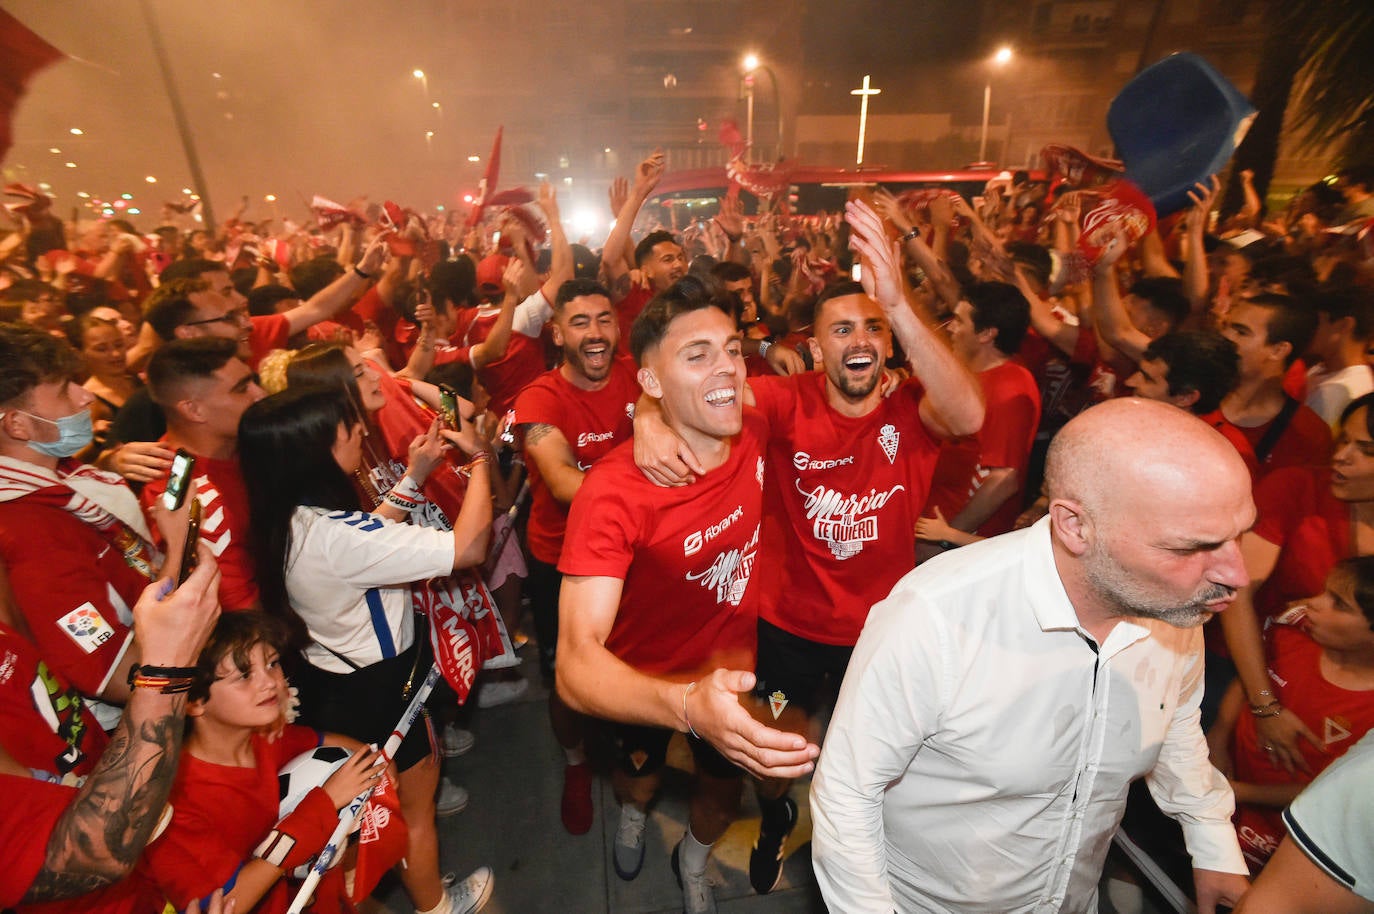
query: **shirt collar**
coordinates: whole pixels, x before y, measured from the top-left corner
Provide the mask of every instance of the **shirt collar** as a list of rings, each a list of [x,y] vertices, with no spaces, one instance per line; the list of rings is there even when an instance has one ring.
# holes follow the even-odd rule
[[[1050,526],[1050,517],[1046,516],[1032,526],[1029,534],[1028,559],[1026,563],[1027,597],[1037,623],[1042,631],[1072,631],[1088,639],[1092,638],[1082,627],[1060,577],[1054,559]],[[1149,636],[1150,629],[1127,619],[1121,619],[1113,629],[1104,644],[1098,646],[1099,653],[1104,659]]]

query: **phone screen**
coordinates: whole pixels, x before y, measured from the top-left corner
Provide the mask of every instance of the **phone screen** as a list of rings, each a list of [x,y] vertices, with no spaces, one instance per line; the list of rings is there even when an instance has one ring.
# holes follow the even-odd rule
[[[174,457],[168,479],[167,485],[162,497],[163,505],[167,510],[176,511],[183,505],[195,464],[195,457],[184,449],[178,449]]]
[[[444,423],[450,428],[456,430],[460,428],[458,409],[458,395],[456,391],[447,385],[440,385],[440,406]]]

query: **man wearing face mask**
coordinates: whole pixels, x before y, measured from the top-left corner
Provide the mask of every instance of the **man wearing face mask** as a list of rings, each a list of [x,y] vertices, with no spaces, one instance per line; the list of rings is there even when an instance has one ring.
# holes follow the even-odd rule
[[[119,709],[106,702],[122,703],[128,697],[127,672],[136,659],[132,644],[132,606],[161,563],[135,496],[120,477],[70,459],[92,440],[91,394],[70,379],[79,359],[69,345],[47,334],[17,324],[0,324],[0,505],[0,560],[7,567],[14,598],[29,636],[50,665],[93,701],[96,716],[108,730],[118,719]]]

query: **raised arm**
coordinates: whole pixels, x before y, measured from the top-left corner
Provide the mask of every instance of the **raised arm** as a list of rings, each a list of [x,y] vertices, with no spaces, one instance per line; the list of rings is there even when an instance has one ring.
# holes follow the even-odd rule
[[[556,298],[558,289],[575,275],[571,247],[564,230],[554,188],[547,182],[542,182],[539,189],[538,204],[549,226],[551,259],[549,276],[540,288],[546,301],[552,303]]]
[[[1194,317],[1200,316],[1208,307],[1209,279],[1204,240],[1208,217],[1220,188],[1220,182],[1214,174],[1207,184],[1198,183],[1188,195],[1193,204],[1185,218],[1185,249],[1184,288],[1190,303]]]
[[[528,272],[522,260],[513,258],[507,265],[503,275],[504,293],[498,316],[486,338],[471,347],[470,360],[475,371],[504,358],[510,342],[519,290]]]
[[[384,233],[378,235],[369,245],[357,266],[347,270],[339,277],[304,303],[284,313],[288,322],[290,334],[300,333],[315,324],[333,317],[352,304],[369,282],[379,274],[389,255],[386,240],[388,236]]]
[[[1096,326],[1105,341],[1135,363],[1139,363],[1150,344],[1151,339],[1134,326],[1125,310],[1120,297],[1115,266],[1127,247],[1123,232],[1117,232],[1104,248],[1094,269],[1093,290],[1093,314]]]
[[[940,300],[946,306],[946,310],[952,311],[959,301],[961,289],[945,262],[914,228],[914,224],[895,197],[884,188],[875,190],[874,199],[876,209],[892,223],[902,235],[903,249],[926,275]],[[949,221],[953,216],[953,206],[947,198],[939,197],[931,202],[931,215],[938,238],[942,233],[947,237]]]
[[[854,200],[846,204],[846,218],[853,228],[850,246],[867,261],[861,280],[867,294],[879,303],[907,357],[914,373],[926,390],[919,407],[922,421],[929,430],[943,436],[963,436],[977,432],[984,419],[984,400],[978,381],[929,326],[919,319],[905,297],[900,271],[900,259],[896,244],[888,242],[880,217],[862,201]]]
[[[49,836],[45,861],[22,901],[28,905],[83,895],[124,878],[132,870],[159,819],[170,791],[182,740],[186,693],[164,694],[157,688],[135,687],[107,749]],[[170,579],[162,579],[144,589],[133,610],[145,665],[183,669],[193,666],[218,614],[219,571],[208,545],[200,544],[200,564],[183,585],[174,590]]]
[[[664,171],[664,153],[658,149],[638,165],[631,193],[617,215],[615,224],[607,237],[604,247],[605,257],[603,265],[606,271],[608,284],[614,301],[622,298],[629,292],[629,270],[625,262],[614,255],[625,247],[631,236],[632,227],[644,203],[657,185]]]

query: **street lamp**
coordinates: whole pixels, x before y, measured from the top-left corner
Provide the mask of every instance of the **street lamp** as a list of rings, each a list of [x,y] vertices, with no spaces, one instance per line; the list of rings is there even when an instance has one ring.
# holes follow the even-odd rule
[[[426,72],[419,68],[417,68],[412,71],[412,76],[421,82],[427,99],[429,95],[428,82]]]
[[[989,122],[992,73],[990,69],[984,91],[982,126],[978,161],[985,162]],[[1003,46],[997,50],[991,59],[991,63],[998,68],[1004,67],[1013,58],[1013,50],[1008,46]]]
[[[783,113],[780,102],[780,90],[776,75],[768,65],[762,63],[756,54],[748,53],[742,60],[742,67],[745,74],[745,84],[748,91],[746,113],[746,143],[752,148],[753,138],[754,74],[761,69],[769,75],[772,86],[772,92],[777,121],[777,156],[781,157],[783,153],[784,137]]]

